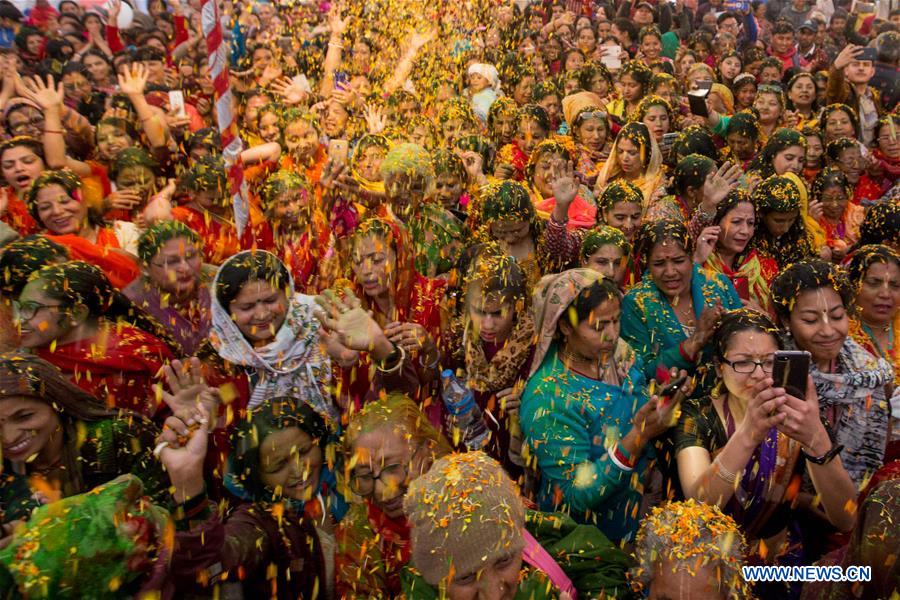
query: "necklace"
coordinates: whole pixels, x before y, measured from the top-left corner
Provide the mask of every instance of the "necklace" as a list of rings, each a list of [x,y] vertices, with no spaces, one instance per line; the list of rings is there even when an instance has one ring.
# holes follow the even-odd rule
[[[877,337],[870,324],[861,319],[860,320],[861,328],[868,336],[872,341],[876,349],[882,358],[887,358],[889,353],[893,350],[894,344],[894,333],[890,323],[884,327],[876,326],[875,329],[881,333],[888,335],[887,346],[883,349]]]
[[[562,361],[567,367],[571,368],[576,365],[584,365],[596,370],[596,377],[600,376],[601,370],[599,361],[593,361],[569,350],[567,345],[560,349],[559,354]],[[586,369],[585,373],[593,377],[595,375]]]

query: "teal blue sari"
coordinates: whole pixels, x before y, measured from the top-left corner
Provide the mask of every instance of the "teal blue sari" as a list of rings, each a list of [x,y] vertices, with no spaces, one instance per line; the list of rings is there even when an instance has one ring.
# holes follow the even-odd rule
[[[652,449],[648,446],[632,471],[623,470],[609,459],[607,449],[629,432],[634,413],[649,400],[640,357],[631,352],[633,359],[619,387],[566,369],[557,356],[557,345],[553,343],[537,371],[529,378],[520,407],[520,423],[529,454],[535,462],[541,477],[538,499],[540,510],[548,512],[566,512],[578,523],[595,525],[614,543],[632,538],[637,528],[636,518],[641,499],[641,480],[646,472]]]
[[[680,345],[688,337],[669,302],[653,281],[649,273],[645,273],[640,283],[630,289],[623,299],[621,323],[621,335],[642,358],[644,366],[644,373],[648,379],[655,378],[658,367],[669,369],[673,367],[686,370],[691,374],[705,375],[708,369],[698,369],[698,365],[711,365],[711,346],[707,345],[695,362],[690,362],[681,354]],[[731,281],[723,275],[706,271],[694,264],[691,282],[691,291],[695,316],[698,322],[702,310],[720,301],[725,310],[741,309],[742,303]],[[702,381],[699,389],[695,390],[695,394],[705,388]]]

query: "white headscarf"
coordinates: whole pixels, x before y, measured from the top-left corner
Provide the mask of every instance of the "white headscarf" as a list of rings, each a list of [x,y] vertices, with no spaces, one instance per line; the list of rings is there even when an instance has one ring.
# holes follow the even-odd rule
[[[307,403],[326,419],[336,420],[337,412],[326,390],[331,378],[330,360],[322,351],[319,338],[319,324],[313,313],[315,306],[313,297],[297,293],[288,297],[288,308],[285,320],[272,341],[262,347],[254,348],[235,323],[228,310],[218,301],[219,278],[225,265],[246,256],[264,251],[245,251],[232,256],[218,269],[212,285],[210,341],[221,357],[226,361],[256,370],[258,380],[252,390],[248,407],[252,408],[271,398],[285,395],[297,398]],[[286,268],[290,291],[293,291],[293,280]],[[277,261],[284,266],[280,259],[271,255]]]
[[[491,85],[491,88],[496,92],[500,92],[500,81],[498,71],[494,65],[486,63],[473,63],[468,67],[467,74],[478,74],[485,78]]]

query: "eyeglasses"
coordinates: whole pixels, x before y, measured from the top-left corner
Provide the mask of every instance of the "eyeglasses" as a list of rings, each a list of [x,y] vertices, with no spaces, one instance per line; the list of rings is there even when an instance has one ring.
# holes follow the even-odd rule
[[[353,474],[350,481],[350,486],[353,492],[360,496],[366,497],[371,495],[374,491],[376,481],[381,481],[383,485],[388,488],[397,487],[408,477],[408,466],[399,462],[385,466],[377,475],[373,473],[361,474]]]
[[[15,315],[19,320],[28,321],[35,317],[35,316],[41,309],[46,308],[62,307],[62,304],[48,305],[29,301],[24,302],[14,302],[13,305],[15,311]]]
[[[774,363],[774,359],[770,358],[763,361],[748,360],[730,361],[726,359],[722,361],[731,367],[736,373],[745,374],[750,374],[754,372],[757,367],[761,367],[764,373],[769,374],[773,373]]]

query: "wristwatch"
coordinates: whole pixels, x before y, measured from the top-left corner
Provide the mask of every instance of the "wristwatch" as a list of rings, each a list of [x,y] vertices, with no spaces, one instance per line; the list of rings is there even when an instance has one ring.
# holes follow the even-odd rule
[[[824,465],[830,462],[844,449],[843,445],[833,443],[831,449],[821,456],[817,457],[812,456],[807,453],[801,447],[801,452],[807,461],[811,462],[818,465]]]

